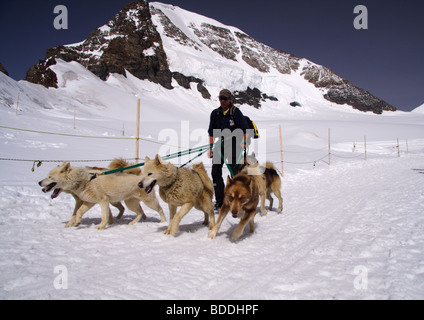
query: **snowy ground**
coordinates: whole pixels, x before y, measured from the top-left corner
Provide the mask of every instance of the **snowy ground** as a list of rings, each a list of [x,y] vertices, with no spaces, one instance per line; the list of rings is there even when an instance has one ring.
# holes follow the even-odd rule
[[[135,215],[127,210],[122,220],[102,231],[94,227],[101,222],[99,206],[86,213],[79,228],[64,228],[73,210],[73,198],[64,194],[52,201],[37,184],[61,160],[72,160],[74,166],[92,165],[107,166],[107,160],[117,157],[134,158],[135,140],[135,91],[142,100],[140,157],[171,153],[208,143],[206,130],[210,113],[217,105],[216,101],[205,102],[191,91],[179,88],[170,91],[133,77],[111,76],[107,82],[100,81],[74,63],[56,65],[60,80],[73,73],[65,87],[50,90],[23,82],[18,83],[0,74],[0,299],[424,299],[424,115],[420,113],[385,113],[380,116],[352,111],[350,107],[312,102],[299,110],[268,102],[261,111],[242,106],[242,111],[256,121],[262,137],[254,143],[259,159],[272,161],[280,168],[279,124],[282,128],[284,155],[284,173],[283,184],[284,210],[281,215],[272,210],[266,217],[256,215],[256,234],[246,234],[235,244],[229,240],[237,221],[227,216],[215,241],[208,238],[208,230],[202,225],[203,215],[194,209],[183,219],[177,237],[163,235],[168,224],[160,223],[159,214],[144,207],[148,219],[133,226],[127,226]],[[328,128],[331,128],[331,166],[328,165]],[[56,135],[11,129],[16,128],[64,134]],[[21,91],[19,111],[15,112],[17,91]],[[35,167],[31,160],[54,160]],[[94,136],[102,139],[83,138],[68,135]],[[206,167],[210,172],[210,160],[203,157]],[[365,158],[364,135],[367,141],[367,162]],[[161,201],[167,218],[167,205]],[[186,158],[176,161],[180,164],[187,162]],[[89,162],[78,162],[74,160],[98,160]],[[398,158],[397,139],[400,145]]]
[[[161,224],[157,213],[145,208],[148,219],[134,226],[127,226],[135,215],[127,210],[122,220],[102,231],[94,229],[100,221],[100,210],[97,206],[87,213],[79,228],[64,229],[73,209],[73,199],[65,194],[54,200],[43,194],[37,184],[54,164],[46,163],[31,173],[31,163],[1,161],[0,198],[0,299],[420,299],[424,297],[424,191],[422,187],[424,178],[424,140],[414,140],[410,145],[410,152],[398,158],[397,151],[383,143],[373,144],[378,153],[370,154],[366,162],[361,154],[352,158],[351,144],[338,144],[339,149],[345,149],[344,158],[334,158],[331,168],[324,161],[306,164],[286,164],[283,182],[284,210],[281,215],[271,211],[265,218],[257,214],[255,235],[246,233],[237,244],[228,240],[237,222],[228,216],[215,241],[207,238],[208,230],[202,224],[202,214],[194,210],[183,219],[178,236],[174,238],[163,234],[167,224]],[[54,156],[57,148],[76,148],[79,140],[74,138],[60,139],[64,145],[52,142],[55,138],[28,138],[30,134],[18,133],[26,136],[20,146],[28,151],[34,145],[45,150],[35,149],[36,155]],[[2,130],[2,144],[8,148],[14,140],[8,130]],[[67,276],[67,289],[57,290],[57,282],[60,276]],[[292,160],[301,162],[300,155],[292,154]],[[287,130],[296,127],[296,123],[287,122]],[[271,154],[271,160],[279,161],[279,154]],[[77,158],[79,154],[65,153],[68,157]],[[161,202],[167,215],[167,205]],[[123,142],[112,142],[116,147]],[[15,154],[21,148],[14,146]]]
[[[229,238],[236,222],[228,217],[215,241],[207,238],[207,229],[201,225],[202,215],[194,211],[184,219],[178,236],[174,238],[162,234],[167,224],[160,224],[158,215],[147,210],[148,220],[130,227],[131,214],[105,231],[96,230],[100,215],[97,209],[88,214],[79,228],[69,229],[63,228],[72,210],[72,200],[53,201],[42,195],[37,187],[28,185],[1,186],[1,283],[1,299],[359,299],[421,299],[424,293],[424,216],[424,193],[422,189],[424,174],[424,155],[416,155],[398,159],[384,159],[351,162],[347,165],[298,172],[284,179],[285,208],[283,214],[271,212],[265,217],[258,216],[256,220],[257,232],[253,235],[246,234],[239,243],[230,243]],[[66,266],[68,281],[66,290],[55,290],[54,281],[58,275],[53,272],[57,266]]]

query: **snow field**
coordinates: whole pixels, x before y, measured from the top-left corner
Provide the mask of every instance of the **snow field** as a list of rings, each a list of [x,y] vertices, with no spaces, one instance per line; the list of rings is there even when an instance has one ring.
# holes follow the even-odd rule
[[[238,243],[232,243],[229,239],[237,221],[228,216],[214,241],[207,238],[208,230],[201,223],[204,215],[194,209],[183,219],[178,236],[174,238],[163,234],[167,224],[161,224],[157,213],[145,208],[148,219],[134,226],[127,226],[135,215],[127,210],[122,220],[102,231],[94,229],[100,221],[100,210],[97,206],[85,215],[80,227],[64,229],[73,209],[73,199],[66,194],[53,201],[36,186],[28,184],[9,186],[2,182],[1,191],[0,250],[2,254],[1,299],[364,299],[419,299],[423,293],[424,262],[422,258],[424,217],[422,218],[424,194],[421,187],[424,175],[416,169],[423,169],[423,155],[412,155],[403,158],[356,160],[348,164],[297,171],[283,179],[284,210],[282,215],[272,211],[265,217],[256,215],[256,234],[250,235],[247,231]],[[56,290],[53,282],[57,276],[54,272],[56,266],[65,266],[68,273],[68,289]],[[355,269],[359,266],[367,269],[367,289],[355,289]],[[161,201],[167,215],[167,205]]]

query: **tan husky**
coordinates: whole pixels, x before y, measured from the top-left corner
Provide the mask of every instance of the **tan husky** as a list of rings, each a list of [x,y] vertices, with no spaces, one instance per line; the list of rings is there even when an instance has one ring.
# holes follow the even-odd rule
[[[205,217],[204,224],[207,225],[210,218],[210,229],[214,226],[215,220],[212,200],[214,191],[212,181],[208,176],[204,167],[203,163],[193,165],[193,169],[183,168],[178,168],[168,162],[163,161],[158,154],[153,161],[147,156],[139,184],[149,195],[156,184],[159,186],[159,193],[162,200],[168,203],[170,215],[169,225],[165,233],[175,236],[178,231],[181,220],[193,207],[204,212]],[[177,208],[181,206],[180,210],[177,213]]]
[[[102,211],[102,217],[100,226],[96,229],[105,229],[110,213],[109,204],[124,201],[127,207],[133,212],[137,213],[137,217],[129,224],[132,225],[138,222],[141,218],[145,219],[145,215],[139,203],[141,201],[160,214],[162,221],[166,221],[165,216],[154,193],[149,194],[137,187],[140,177],[132,174],[122,173],[107,175],[94,175],[85,168],[73,167],[68,163],[64,162],[61,166],[57,167],[50,171],[47,178],[39,182],[40,186],[47,186],[42,191],[47,192],[54,189],[52,198],[56,197],[63,191],[70,193],[79,199],[84,202],[71,219],[67,226],[79,226],[83,214],[89,210],[94,204],[99,203]]]
[[[247,224],[249,223],[251,233],[254,233],[254,218],[256,214],[259,201],[259,189],[255,179],[245,173],[238,173],[232,180],[228,175],[226,186],[224,192],[225,193],[223,205],[220,210],[219,216],[216,224],[210,233],[209,238],[214,239],[221,225],[227,214],[231,211],[233,218],[240,218],[240,222],[234,231],[231,238],[234,242],[241,236]]]
[[[240,172],[247,174],[252,176],[258,186],[261,199],[260,204],[260,208],[262,215],[266,215],[269,211],[265,209],[265,199],[269,199],[269,210],[272,210],[273,203],[272,192],[278,198],[279,204],[277,210],[278,213],[281,213],[283,209],[283,199],[281,195],[281,179],[279,175],[276,170],[275,166],[270,162],[266,162],[265,166],[259,166],[257,162],[254,158],[247,157],[247,162],[244,167]]]

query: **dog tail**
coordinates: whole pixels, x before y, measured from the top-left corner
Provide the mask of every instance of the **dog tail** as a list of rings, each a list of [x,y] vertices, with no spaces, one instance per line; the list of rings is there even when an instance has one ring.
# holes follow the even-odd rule
[[[277,171],[273,163],[271,162],[266,162],[265,167],[267,169],[272,170],[276,172]]]
[[[279,178],[279,174],[277,170],[272,162],[266,162],[265,166],[266,170],[267,171],[268,171],[274,176],[278,176]]]
[[[113,170],[120,169],[133,165],[126,160],[122,158],[117,158],[112,161],[109,166],[109,169]],[[139,168],[134,168],[123,171],[124,172],[130,174],[137,175],[137,176],[141,175],[141,169]]]
[[[214,193],[214,189],[213,184],[206,171],[203,163],[201,162],[197,164],[193,164],[193,171],[197,173],[201,180],[205,190],[212,196],[210,197],[212,197]]]
[[[273,163],[269,162],[266,162],[265,167],[266,168],[265,172],[266,184],[267,188],[273,184],[273,183],[277,183],[277,187],[280,188],[281,186],[281,179],[279,174]]]

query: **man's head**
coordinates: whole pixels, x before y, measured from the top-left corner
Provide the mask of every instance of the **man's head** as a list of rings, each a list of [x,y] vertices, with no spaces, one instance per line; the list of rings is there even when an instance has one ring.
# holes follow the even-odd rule
[[[232,101],[232,95],[230,91],[226,89],[224,89],[220,91],[219,96],[220,103],[223,110],[228,110],[226,109],[230,108]]]

